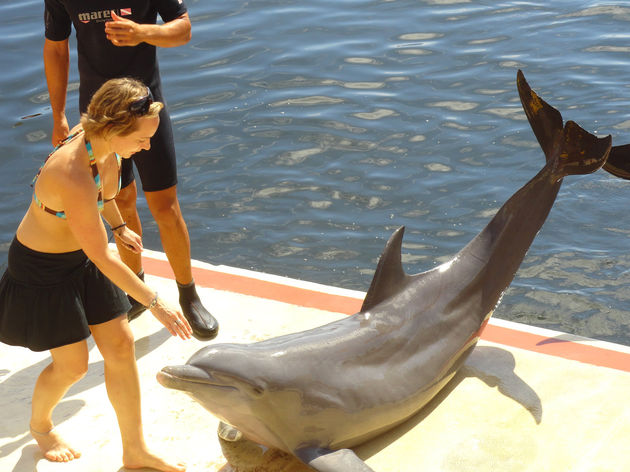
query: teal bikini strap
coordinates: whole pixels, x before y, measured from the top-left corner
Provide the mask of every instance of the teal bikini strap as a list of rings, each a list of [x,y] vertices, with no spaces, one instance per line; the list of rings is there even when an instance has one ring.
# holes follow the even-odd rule
[[[89,159],[89,163],[92,170],[92,174],[98,191],[98,196],[97,203],[99,211],[103,211],[104,207],[102,192],[102,183],[90,141],[85,140],[85,144]],[[31,186],[34,186],[46,162],[54,153],[59,148],[84,130],[79,130],[68,137],[57,145],[45,160],[32,182]],[[43,204],[38,198],[34,191],[33,196],[34,202],[43,210],[51,214],[65,220],[66,216],[64,211],[57,211],[50,208]],[[119,188],[120,186],[120,164],[119,166]]]
[[[72,134],[68,136],[57,144],[54,148],[49,154],[44,161],[40,167],[37,173],[34,177],[31,183],[31,187],[33,187],[43,168],[46,163],[55,152],[62,146],[74,138],[74,137],[83,132],[80,128],[79,130]]]
[[[72,134],[68,136],[63,140],[59,142],[46,158],[40,167],[37,173],[34,177],[31,183],[31,187],[35,187],[34,186],[43,168],[46,163],[55,152],[62,146],[74,138],[74,137],[83,132],[84,130],[80,129]],[[33,199],[37,206],[41,209],[57,217],[64,219],[66,218],[65,211],[57,211],[50,208],[45,205],[40,201],[34,191],[33,193]]]
[[[103,211],[104,205],[103,201],[102,188],[102,183],[101,179],[96,163],[91,144],[90,142],[86,140],[85,143],[89,158],[90,165],[92,170],[92,174],[96,184],[98,192],[97,204],[98,204],[99,211]]]

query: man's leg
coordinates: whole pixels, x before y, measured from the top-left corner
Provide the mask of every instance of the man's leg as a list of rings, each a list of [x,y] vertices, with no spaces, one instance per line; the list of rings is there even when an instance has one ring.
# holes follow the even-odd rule
[[[151,148],[135,154],[133,160],[123,159],[121,171],[121,182],[125,188],[130,187],[134,179],[133,164],[135,164],[149,208],[158,226],[163,248],[173,271],[179,288],[182,312],[191,325],[195,338],[202,340],[212,340],[218,333],[218,323],[203,306],[197,294],[192,276],[190,256],[190,242],[187,228],[181,213],[176,191],[177,173],[176,159],[170,118],[165,107],[160,114],[160,123],[157,131],[151,140]],[[135,185],[124,198],[117,199],[125,218],[137,218],[135,207]],[[141,277],[141,259],[137,258],[140,263],[132,262],[129,266]],[[161,95],[154,93],[157,98]]]
[[[107,322],[90,326],[95,342],[104,359],[105,381],[108,396],[117,416],[123,447],[123,463],[126,468],[139,468],[146,467],[164,471],[185,471],[185,466],[180,463],[171,463],[152,453],[147,448],[144,437],[141,410],[141,398],[139,380],[135,355],[134,337],[130,329],[126,317],[122,316]]]
[[[137,193],[137,187],[134,179],[128,186],[121,189],[115,200],[124,222],[126,222],[127,227],[142,237],[142,228],[136,205]],[[122,261],[137,274],[142,270],[141,255],[132,252],[116,238],[115,239]]]
[[[32,400],[32,414],[30,424],[30,430],[46,459],[56,462],[67,462],[80,457],[80,453],[68,445],[54,430],[52,419],[53,410],[71,386],[83,377],[87,371],[88,363],[88,351],[86,342],[82,341],[50,350],[52,361],[42,372],[38,378],[34,390]]]
[[[203,306],[197,294],[192,275],[190,245],[189,234],[178,202],[176,185],[164,190],[149,192],[145,191],[145,196],[150,210],[158,226],[163,248],[175,276],[180,295],[179,299],[183,314],[191,325],[195,337],[200,340],[211,340],[218,334],[218,322]]]
[[[120,190],[116,198],[117,205],[123,219],[131,230],[142,237],[142,230],[141,221],[137,211],[136,203],[137,197],[137,187],[134,179],[130,184]],[[144,273],[142,267],[141,255],[131,251],[115,237],[116,244],[122,261],[144,281]],[[130,297],[130,301],[132,306],[128,314],[129,321],[136,318],[147,309],[139,302]]]

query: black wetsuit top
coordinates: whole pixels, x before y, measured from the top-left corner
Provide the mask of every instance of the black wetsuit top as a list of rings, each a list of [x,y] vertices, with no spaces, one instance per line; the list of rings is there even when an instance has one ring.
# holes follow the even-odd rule
[[[150,88],[156,101],[165,102],[161,89],[156,47],[143,42],[133,47],[117,47],[106,38],[104,24],[111,19],[111,10],[120,16],[141,24],[156,24],[158,14],[165,23],[184,15],[188,11],[182,0],[45,0],[45,37],[52,41],[63,41],[69,37],[73,25],[76,32],[77,42],[78,64],[80,79],[79,108],[84,113],[93,94],[103,83],[112,78],[131,77],[140,80]],[[161,191],[177,184],[176,158],[170,118],[166,107],[160,114],[160,126],[151,140],[151,149],[140,151],[132,156],[140,177],[144,191]],[[122,166],[122,187],[127,187],[134,179],[132,160],[124,159]]]
[[[75,28],[77,40],[78,65],[80,77],[80,110],[84,112],[93,93],[108,79],[120,77],[132,77],[142,81],[152,89],[156,100],[162,100],[156,47],[143,42],[134,47],[119,47],[112,44],[106,37],[104,30],[104,23],[111,20],[111,10],[122,17],[141,24],[156,24],[158,13],[164,22],[172,21],[187,12],[185,4],[178,0],[45,0],[45,37],[53,41],[61,41],[70,37],[72,24]]]

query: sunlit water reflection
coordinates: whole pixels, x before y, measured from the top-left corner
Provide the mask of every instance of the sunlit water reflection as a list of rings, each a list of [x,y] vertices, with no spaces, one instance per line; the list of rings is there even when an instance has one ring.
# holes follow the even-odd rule
[[[444,261],[476,235],[505,200],[541,168],[544,158],[522,112],[515,85],[516,70],[521,67],[533,88],[564,115],[599,135],[612,134],[616,145],[630,141],[628,66],[630,9],[625,2],[551,1],[331,1],[301,2],[260,0],[256,2],[187,2],[193,23],[193,39],[188,45],[160,51],[161,68],[178,150],[180,199],[189,228],[194,258],[365,291],[385,241],[395,227],[406,225],[403,260],[409,273],[424,271]],[[494,316],[630,344],[627,303],[630,263],[627,253],[630,220],[627,216],[628,183],[600,171],[592,176],[567,177],[550,216]],[[0,52],[5,69],[0,79],[2,149],[0,198],[1,261],[31,196],[30,179],[49,149],[50,114],[41,60],[42,8],[40,0],[1,5]],[[159,236],[144,203],[140,202],[147,248],[160,249]],[[76,122],[77,84],[76,61],[73,54],[69,115]]]

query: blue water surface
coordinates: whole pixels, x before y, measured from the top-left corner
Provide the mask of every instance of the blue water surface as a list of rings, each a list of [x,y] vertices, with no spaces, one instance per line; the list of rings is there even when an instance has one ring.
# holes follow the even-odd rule
[[[353,289],[366,290],[384,243],[395,228],[406,225],[403,261],[408,273],[422,272],[449,258],[479,232],[502,203],[541,168],[545,159],[521,109],[515,84],[516,70],[522,69],[532,87],[565,116],[598,135],[612,134],[615,145],[630,143],[630,7],[624,1],[505,1],[423,0],[247,1],[213,2],[187,0],[194,36],[188,45],[159,51],[164,88],[173,121],[178,156],[180,200],[190,233],[193,258]],[[630,345],[630,256],[629,183],[601,171],[591,175],[566,178],[553,209],[494,316]],[[51,119],[42,61],[43,3],[39,0],[0,4],[0,134],[0,264],[5,265],[8,246],[31,197],[30,180],[50,149]],[[158,231],[141,196],[145,247],[161,251]],[[68,112],[71,122],[78,121],[76,58],[73,44]]]

